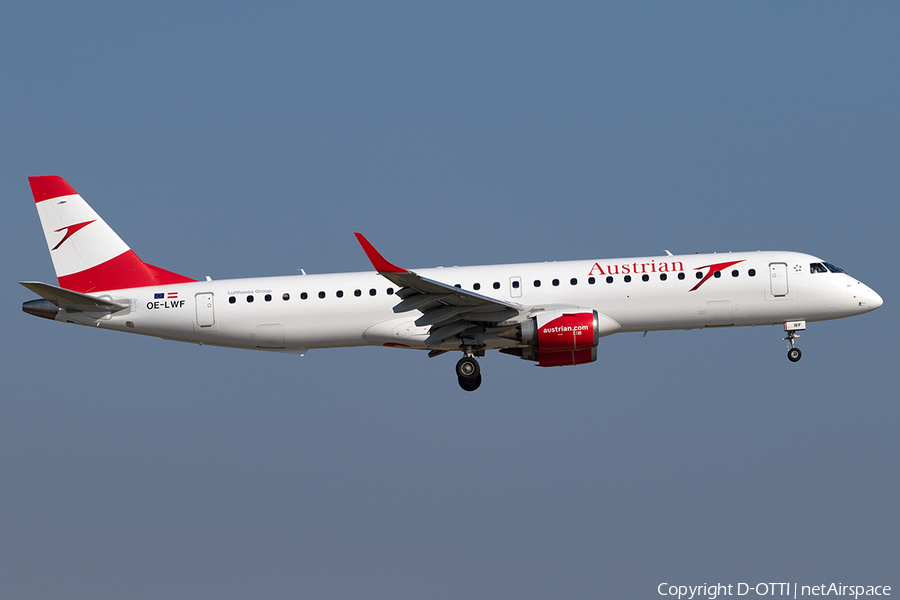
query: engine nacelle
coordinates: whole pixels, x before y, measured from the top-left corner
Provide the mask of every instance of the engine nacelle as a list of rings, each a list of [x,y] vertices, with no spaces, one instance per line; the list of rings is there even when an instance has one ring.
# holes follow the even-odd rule
[[[596,347],[599,340],[598,312],[594,311],[584,312],[546,311],[521,324],[521,341],[533,347],[540,352],[548,352],[569,351]]]
[[[534,317],[521,323],[514,329],[499,335],[508,339],[513,339],[530,347],[524,348],[509,349],[505,352],[517,355],[524,359],[537,361],[539,366],[565,366],[589,363],[597,359],[596,349],[600,337],[614,333],[620,329],[619,324],[594,310],[584,309],[543,311]]]

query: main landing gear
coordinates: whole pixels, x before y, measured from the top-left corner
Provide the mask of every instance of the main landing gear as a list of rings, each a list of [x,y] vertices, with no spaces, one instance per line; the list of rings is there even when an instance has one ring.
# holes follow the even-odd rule
[[[456,368],[456,372],[459,384],[462,389],[469,392],[474,391],[481,385],[482,379],[480,371],[480,367],[476,359],[470,355],[466,355],[458,361]]]
[[[794,347],[794,340],[799,337],[797,331],[805,330],[805,321],[797,321],[795,322],[789,322],[785,323],[785,330],[788,336],[782,339],[788,342],[789,348],[787,355],[788,359],[792,362],[796,362],[800,360],[803,355],[799,349]]]

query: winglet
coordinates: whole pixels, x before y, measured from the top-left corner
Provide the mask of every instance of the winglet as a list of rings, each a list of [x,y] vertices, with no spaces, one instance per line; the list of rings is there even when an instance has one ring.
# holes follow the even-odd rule
[[[407,273],[408,271],[391,263],[384,258],[361,233],[355,233],[355,235],[372,264],[379,273]]]

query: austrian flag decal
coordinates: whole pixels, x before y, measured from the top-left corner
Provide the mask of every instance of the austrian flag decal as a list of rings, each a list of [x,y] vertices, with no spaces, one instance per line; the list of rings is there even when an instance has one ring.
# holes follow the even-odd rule
[[[147,309],[151,310],[166,309],[176,309],[183,308],[187,302],[183,299],[178,299],[179,295],[178,292],[153,292],[153,300],[147,302]]]

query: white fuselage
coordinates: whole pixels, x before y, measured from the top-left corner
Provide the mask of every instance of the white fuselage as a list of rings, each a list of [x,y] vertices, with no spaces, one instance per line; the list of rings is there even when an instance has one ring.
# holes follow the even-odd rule
[[[622,332],[779,324],[793,320],[816,321],[846,317],[874,310],[883,302],[868,286],[842,272],[814,272],[810,265],[824,262],[812,255],[790,252],[744,252],[423,269],[416,274],[498,300],[529,306],[567,305],[592,309],[616,322]],[[175,340],[230,347],[302,353],[308,349],[370,345],[423,348],[430,326],[417,327],[414,322],[422,314],[415,310],[397,314],[391,309],[400,302],[395,286],[375,272],[365,272],[206,281],[108,291],[94,296],[130,304],[130,308],[106,316],[60,311],[56,319]],[[484,339],[488,348],[515,347],[516,341],[488,334]],[[447,342],[438,349],[458,349],[459,340]]]

